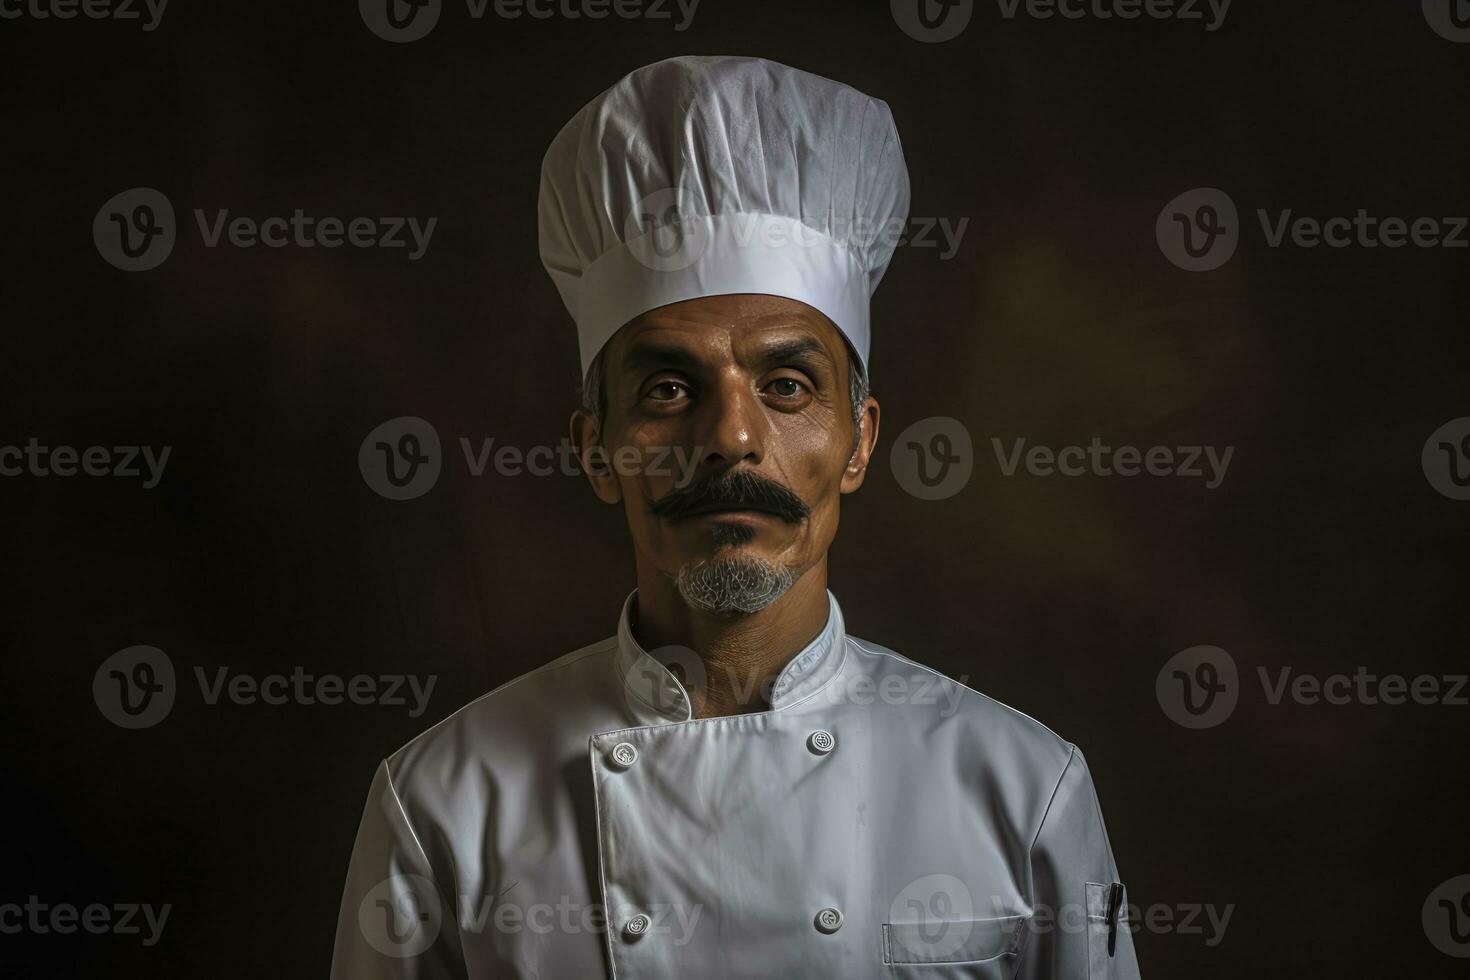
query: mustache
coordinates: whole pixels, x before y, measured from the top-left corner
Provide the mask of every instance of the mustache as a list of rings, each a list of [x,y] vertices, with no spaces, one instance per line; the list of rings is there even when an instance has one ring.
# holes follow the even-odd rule
[[[747,509],[768,513],[794,525],[803,521],[810,515],[810,509],[800,497],[784,485],[746,470],[713,473],[670,491],[650,506],[651,513],[661,518],[676,520],[704,511],[726,509]]]

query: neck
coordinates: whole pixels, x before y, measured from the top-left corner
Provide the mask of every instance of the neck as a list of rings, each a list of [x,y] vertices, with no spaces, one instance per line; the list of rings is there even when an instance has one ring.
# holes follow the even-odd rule
[[[829,618],[826,557],[805,571],[780,599],[756,613],[713,614],[689,608],[668,576],[639,562],[637,597],[632,624],[633,634],[646,651],[666,646],[680,646],[694,651],[705,664],[705,685],[689,690],[694,718],[767,710],[772,685],[784,666],[822,632]]]

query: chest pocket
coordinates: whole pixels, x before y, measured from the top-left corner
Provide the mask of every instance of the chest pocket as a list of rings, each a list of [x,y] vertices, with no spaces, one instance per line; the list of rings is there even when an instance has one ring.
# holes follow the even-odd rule
[[[1089,980],[1105,980],[1112,975],[1111,967],[1115,950],[1116,932],[1121,927],[1123,884],[1114,882],[1109,884],[1087,882],[1086,886]]]
[[[956,919],[918,923],[884,923],[883,928],[883,960],[897,976],[934,978],[943,977],[985,977],[1010,978],[1014,973],[1018,955],[1028,931],[1028,915],[985,919]]]

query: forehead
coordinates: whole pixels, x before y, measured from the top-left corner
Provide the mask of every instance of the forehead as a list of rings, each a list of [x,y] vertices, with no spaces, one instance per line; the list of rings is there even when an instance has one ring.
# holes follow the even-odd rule
[[[637,367],[639,361],[678,351],[684,359],[708,363],[756,361],[773,347],[790,349],[795,341],[810,354],[827,360],[838,370],[847,360],[846,340],[824,314],[802,302],[784,297],[760,294],[735,294],[695,298],[646,312],[623,326],[607,345],[609,368],[614,371]]]

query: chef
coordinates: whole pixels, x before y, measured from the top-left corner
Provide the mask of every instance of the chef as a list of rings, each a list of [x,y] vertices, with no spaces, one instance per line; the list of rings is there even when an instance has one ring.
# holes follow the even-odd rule
[[[909,209],[908,175],[889,106],[837,82],[758,58],[681,56],[634,71],[585,106],[557,135],[543,161],[539,208],[541,256],[578,329],[586,402],[571,420],[572,439],[595,496],[623,511],[636,557],[636,582],[611,635],[490,691],[392,754],[377,769],[350,859],[331,974],[340,980],[474,978],[1135,978],[1138,974],[1121,883],[1084,755],[1041,724],[893,651],[849,635],[826,577],[842,496],[860,488],[878,437],[879,405],[868,393],[869,299],[884,273]],[[674,450],[695,462],[691,468],[657,464]]]

